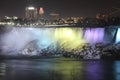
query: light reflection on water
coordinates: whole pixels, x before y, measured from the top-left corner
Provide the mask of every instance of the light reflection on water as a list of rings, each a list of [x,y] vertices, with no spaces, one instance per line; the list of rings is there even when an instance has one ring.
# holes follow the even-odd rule
[[[6,72],[6,65],[4,63],[0,63],[0,76],[4,76]]]
[[[85,72],[86,70],[86,76],[87,80],[102,80],[103,76],[104,72],[103,74],[104,69],[102,65],[103,65],[103,63],[99,61],[87,61],[89,62],[85,62],[86,67]]]
[[[113,74],[115,74],[115,78],[116,80],[120,80],[120,61],[116,61],[114,64],[115,68],[114,67],[115,71],[114,69],[115,73]]]
[[[120,80],[120,61],[79,61],[74,59],[64,58],[43,58],[45,59],[31,60],[8,60],[0,61],[0,80]]]

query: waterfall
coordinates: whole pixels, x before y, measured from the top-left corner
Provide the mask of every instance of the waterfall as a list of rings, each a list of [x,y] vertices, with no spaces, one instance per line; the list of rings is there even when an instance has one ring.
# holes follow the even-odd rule
[[[62,49],[70,51],[74,49],[74,50],[77,49],[81,48],[83,44],[88,43],[93,44],[91,45],[101,42],[105,42],[105,40],[106,40],[104,36],[107,32],[105,32],[105,28],[67,28],[69,27],[61,28],[23,28],[18,28],[14,27],[11,31],[7,32],[0,36],[3,36],[1,37],[0,37],[1,41],[0,42],[1,47],[0,47],[4,53],[10,53],[10,54],[14,52],[14,54],[21,50],[27,45],[29,46],[29,43],[33,41],[36,41],[36,46],[38,46],[38,49],[42,50],[43,49],[55,50]],[[116,37],[116,43],[120,41],[120,29],[119,27]]]

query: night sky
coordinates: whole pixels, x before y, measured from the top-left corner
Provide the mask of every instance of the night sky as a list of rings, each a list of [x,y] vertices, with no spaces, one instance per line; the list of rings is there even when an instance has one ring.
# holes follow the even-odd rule
[[[102,12],[109,13],[117,10],[112,7],[115,7],[120,8],[120,0],[33,0],[34,4],[38,7],[43,7],[45,11],[45,16],[47,16],[51,13],[58,13],[62,16],[60,17],[68,17],[72,16],[79,17],[83,16],[84,17],[95,17],[96,14]],[[25,11],[25,6],[27,5],[27,1],[25,0],[0,0],[0,17],[3,17],[7,15],[8,16],[13,16],[24,17]],[[117,13],[112,16],[120,16],[120,12]]]

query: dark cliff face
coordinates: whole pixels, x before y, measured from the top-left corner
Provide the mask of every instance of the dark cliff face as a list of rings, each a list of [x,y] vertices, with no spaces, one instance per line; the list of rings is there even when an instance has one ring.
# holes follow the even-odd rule
[[[3,46],[1,42],[3,40],[1,40],[3,35],[6,33],[10,32],[12,29],[12,27],[2,26],[0,26],[0,59],[2,58],[1,54],[2,56],[2,47],[1,46]]]
[[[3,34],[8,32],[12,30],[12,27],[2,26],[0,26],[0,34]]]

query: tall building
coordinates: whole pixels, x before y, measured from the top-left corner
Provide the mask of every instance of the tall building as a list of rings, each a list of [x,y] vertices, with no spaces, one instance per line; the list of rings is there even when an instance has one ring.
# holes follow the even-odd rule
[[[44,13],[44,9],[41,7],[40,6],[39,12],[40,18],[43,18]]]
[[[33,6],[29,6],[27,7],[26,7],[25,11],[25,15],[26,19],[30,20],[32,19],[34,19],[32,20],[37,19],[38,13],[37,8]]]
[[[35,2],[32,0],[26,0],[27,2],[25,10],[25,18],[29,20],[32,20],[37,19],[38,15],[38,12],[36,7],[35,6]]]

